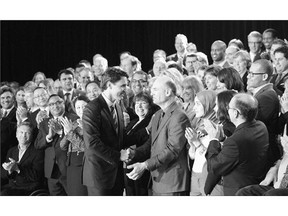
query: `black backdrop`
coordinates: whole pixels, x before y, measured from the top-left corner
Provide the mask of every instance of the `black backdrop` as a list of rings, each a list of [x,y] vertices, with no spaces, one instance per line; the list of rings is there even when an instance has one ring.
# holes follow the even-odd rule
[[[164,49],[168,55],[175,52],[174,43],[175,34],[181,33],[186,35],[189,42],[192,41],[197,45],[198,51],[204,52],[209,58],[211,64],[210,47],[213,41],[220,39],[227,43],[233,38],[241,39],[247,48],[247,36],[252,30],[256,30],[262,33],[266,28],[273,28],[277,30],[281,39],[288,37],[288,21],[263,21],[164,21],[156,21],[1,21],[1,81],[17,81],[22,85],[27,81],[32,79],[34,73],[38,71],[42,71],[49,77],[56,79],[58,71],[64,68],[73,67],[82,59],[86,59],[92,62],[93,54],[100,53],[109,60],[109,66],[119,65],[119,53],[123,51],[127,50],[139,58],[142,63],[142,69],[147,72],[152,66],[152,54],[155,49]]]

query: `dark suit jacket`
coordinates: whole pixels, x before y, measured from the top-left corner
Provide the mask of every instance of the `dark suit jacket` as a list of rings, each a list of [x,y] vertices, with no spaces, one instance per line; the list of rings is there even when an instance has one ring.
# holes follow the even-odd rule
[[[152,178],[152,189],[157,193],[167,193],[189,191],[190,189],[190,172],[188,168],[187,153],[187,149],[186,147],[187,141],[184,134],[187,127],[191,127],[190,122],[183,110],[178,106],[176,102],[173,102],[168,108],[157,130],[157,127],[161,116],[162,110],[157,111],[152,120],[152,129],[150,137],[144,145],[136,149],[135,158],[141,160],[141,158],[146,158],[151,152],[151,156],[147,161],[149,171],[150,170]]]
[[[277,94],[278,95],[282,96],[282,93],[283,95],[285,89],[284,86],[284,78],[288,76],[288,72],[284,77],[280,78],[282,79],[276,83],[276,80],[279,75],[280,74],[274,74],[271,79],[270,82],[271,83],[273,83],[273,87]]]
[[[237,190],[248,185],[259,184],[262,179],[264,179],[266,172],[266,164],[269,142],[268,132],[266,126],[260,121],[253,120],[252,122],[246,122],[239,125],[231,136],[224,141],[222,149],[218,141],[214,140],[211,141],[207,150],[206,158],[208,171],[214,174],[223,176],[224,195],[235,195]]]
[[[9,149],[14,146],[17,145],[16,132],[17,123],[16,116],[16,107],[14,107],[9,113],[6,117],[2,118],[1,123],[1,136],[0,140],[1,148],[1,165],[5,160],[6,156]]]
[[[46,140],[46,135],[48,134],[49,130],[48,126],[48,122],[51,118],[47,118],[42,121],[39,126],[39,130],[38,135],[34,143],[35,148],[38,149],[45,149],[44,169],[46,178],[53,178],[57,179],[61,176],[58,175],[66,176],[66,170],[67,151],[65,151],[61,150],[60,146],[60,142],[64,136],[64,132],[61,137],[57,134],[54,137],[52,142],[48,143]],[[78,117],[78,116],[68,113],[64,113],[64,116],[68,116],[66,117],[74,122]],[[57,163],[60,173],[53,173],[53,170],[56,163]]]
[[[273,166],[274,162],[276,162],[281,157],[277,142],[278,126],[278,116],[280,108],[279,105],[279,100],[276,92],[274,91],[272,82],[271,84],[270,82],[269,84],[265,86],[257,92],[254,96],[258,101],[258,113],[256,119],[261,121],[266,125],[269,135],[269,156],[268,160],[272,163],[269,165]]]
[[[9,186],[12,188],[23,189],[28,191],[32,191],[42,186],[44,177],[44,152],[41,150],[36,150],[33,145],[32,142],[25,152],[18,164],[20,170],[19,174],[15,171],[9,175],[7,171],[2,168],[2,173],[4,176],[9,178]],[[17,161],[19,160],[19,151],[18,146],[14,146],[13,148],[9,149],[7,156],[6,162],[9,162],[9,157]]]
[[[71,98],[71,102],[69,106],[67,107],[65,107],[65,111],[67,112],[76,114],[73,108],[72,109],[73,105],[72,104],[74,99],[79,96],[81,95],[85,95],[87,94],[83,91],[78,89],[73,89],[72,95]],[[58,94],[65,102],[65,94],[64,96],[63,90],[60,90],[58,93]]]
[[[116,177],[118,169],[123,169],[123,164],[120,160],[120,151],[123,145],[124,121],[123,112],[120,106],[116,104],[116,109],[118,117],[118,135],[113,125],[113,118],[106,102],[102,95],[101,95],[89,103],[86,107],[83,114],[83,135],[86,148],[84,153],[83,176],[83,184],[87,186],[103,189],[112,189],[115,184],[117,184]]]

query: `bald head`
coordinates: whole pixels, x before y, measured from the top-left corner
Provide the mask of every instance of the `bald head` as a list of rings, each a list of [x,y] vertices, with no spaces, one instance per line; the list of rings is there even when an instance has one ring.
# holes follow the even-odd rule
[[[273,67],[271,62],[265,59],[260,59],[252,63],[252,65],[256,65],[259,66],[259,71],[263,72],[261,73],[266,73],[268,76],[269,79],[272,75],[273,73]]]
[[[258,100],[251,95],[246,93],[238,93],[232,98],[230,103],[236,108],[240,111],[240,115],[247,121],[251,121],[254,120],[257,114],[258,110]]]
[[[223,41],[219,40],[215,41],[211,46],[211,51],[210,53],[214,63],[218,64],[219,63],[223,61],[224,61],[225,55],[225,51],[227,46],[226,45]]]

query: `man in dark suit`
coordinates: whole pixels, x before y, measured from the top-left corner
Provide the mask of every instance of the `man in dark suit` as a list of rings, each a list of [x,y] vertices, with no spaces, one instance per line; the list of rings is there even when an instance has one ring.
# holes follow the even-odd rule
[[[61,70],[58,74],[58,77],[60,81],[62,86],[62,90],[58,92],[58,94],[65,102],[65,111],[71,113],[76,114],[73,108],[73,101],[77,96],[81,95],[85,95],[86,93],[78,89],[75,89],[73,84],[74,80],[74,76],[73,72],[67,69],[63,69],[65,70]]]
[[[273,67],[271,62],[265,59],[261,59],[254,62],[251,66],[249,71],[247,85],[248,89],[258,101],[258,113],[255,119],[262,121],[266,126],[269,133],[269,146],[268,167],[271,167],[281,156],[280,150],[281,148],[277,140],[278,128],[279,101],[277,94],[273,88],[273,84],[269,82],[273,72]]]
[[[188,118],[181,108],[175,101],[176,91],[176,86],[172,79],[166,76],[159,76],[154,83],[151,90],[151,94],[153,98],[153,102],[161,107],[152,120],[152,127],[150,136],[146,143],[134,151],[136,152],[131,151],[130,158],[135,157],[136,160],[145,162],[132,164],[127,167],[129,169],[134,169],[126,175],[131,179],[136,180],[141,177],[145,170],[149,170],[151,172],[152,180],[152,187],[153,195],[177,196],[184,195],[189,195],[190,189],[190,172],[188,168],[187,155],[187,149],[186,147],[187,141],[184,134],[186,127],[190,127],[190,123]]]
[[[0,141],[1,147],[1,163],[5,162],[6,155],[9,149],[14,146],[17,145],[17,141],[15,137],[16,131],[16,126],[17,122],[16,117],[16,109],[14,105],[15,101],[14,94],[12,89],[8,87],[6,87],[1,89],[0,95],[1,103],[1,111],[0,115],[1,123],[1,137]]]
[[[1,195],[28,195],[35,190],[41,187],[43,182],[44,174],[44,156],[43,151],[35,149],[32,142],[32,125],[27,122],[23,122],[18,125],[17,130],[16,136],[18,141],[18,146],[12,147],[8,152],[6,162],[2,164],[2,173],[1,178],[9,178],[9,184],[2,186],[1,191]]]
[[[60,149],[60,142],[64,135],[63,130],[58,118],[65,116],[73,122],[78,118],[76,115],[69,113],[65,112],[65,107],[63,99],[59,95],[53,94],[48,98],[48,103],[50,111],[53,117],[46,118],[40,123],[38,135],[35,141],[34,145],[36,149],[45,149],[44,167],[45,175],[48,181],[47,180],[50,195],[67,195],[65,190],[66,186],[66,168],[67,152]]]
[[[103,75],[102,92],[100,96],[89,103],[86,107],[83,114],[83,134],[85,145],[83,172],[83,184],[87,186],[89,196],[94,195],[123,195],[124,183],[123,162],[125,159],[126,151],[122,150],[123,142],[124,124],[123,111],[117,102],[122,99],[124,95],[128,81],[128,75],[120,69],[116,68],[108,68]]]
[[[276,68],[277,74],[275,74],[272,78],[270,82],[274,84],[274,89],[277,93],[278,95],[282,96],[283,93],[285,89],[284,82],[285,77],[287,77],[288,75],[288,47],[286,46],[281,46],[274,51],[274,63]]]
[[[225,196],[233,196],[241,188],[253,184],[258,184],[264,177],[267,169],[266,167],[267,163],[266,163],[269,144],[269,137],[267,129],[263,122],[255,120],[258,108],[258,102],[254,97],[248,94],[240,93],[234,96],[230,102],[228,107],[228,111],[231,121],[236,127],[234,133],[224,141],[223,146],[222,147],[219,141],[219,132],[212,126],[210,128],[205,128],[211,139],[206,155],[208,171],[223,177],[223,187]]]

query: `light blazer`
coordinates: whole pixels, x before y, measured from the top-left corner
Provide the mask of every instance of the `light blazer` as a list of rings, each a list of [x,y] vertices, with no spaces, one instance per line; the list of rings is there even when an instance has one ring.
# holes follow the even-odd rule
[[[263,122],[254,120],[251,122],[246,122],[239,125],[231,136],[224,141],[222,148],[219,142],[215,140],[210,141],[206,155],[208,171],[213,173],[215,175],[219,175],[223,176],[224,195],[234,195],[239,189],[248,185],[259,184],[264,178],[266,173],[267,157],[269,143],[268,132]]]
[[[87,186],[103,189],[111,189],[116,183],[116,175],[119,167],[123,169],[123,164],[120,160],[120,151],[123,145],[124,122],[123,111],[117,102],[115,106],[118,118],[118,136],[113,125],[113,118],[106,102],[101,94],[99,97],[89,103],[86,107],[83,114],[83,134],[85,145],[83,171],[83,184]]]
[[[190,123],[188,118],[179,105],[174,101],[168,108],[157,130],[157,126],[162,112],[162,110],[157,111],[152,119],[152,130],[148,141],[140,147],[136,149],[135,158],[141,160],[141,158],[145,158],[151,151],[151,156],[147,161],[149,171],[150,170],[152,178],[152,189],[157,193],[167,193],[189,191],[190,189],[190,172],[188,168],[187,153],[187,149],[186,147],[187,141],[184,134],[187,127],[190,127]]]

